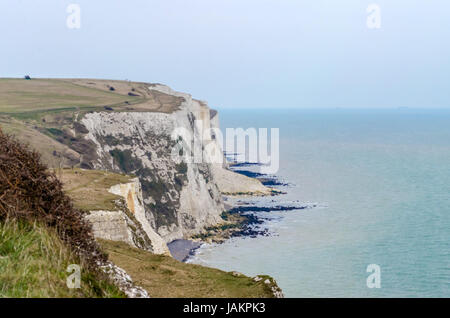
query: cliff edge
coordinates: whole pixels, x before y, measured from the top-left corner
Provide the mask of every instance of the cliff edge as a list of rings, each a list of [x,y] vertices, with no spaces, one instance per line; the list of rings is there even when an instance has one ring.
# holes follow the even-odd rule
[[[219,163],[224,157],[213,131],[219,128],[219,113],[209,108],[206,102],[194,99],[191,95],[174,91],[165,85],[134,82],[86,79],[35,79],[28,81],[17,79],[4,79],[0,88],[7,101],[14,97],[15,108],[0,99],[0,123],[5,131],[14,133],[18,138],[31,143],[32,147],[41,153],[44,161],[53,168],[77,168],[107,171],[134,176],[141,186],[135,190],[135,206],[139,206],[135,216],[149,232],[155,232],[154,241],[161,237],[165,243],[199,234],[203,229],[221,222],[220,214],[225,210],[221,194],[270,194],[271,190],[265,187],[258,181],[227,170],[225,163]],[[124,185],[111,190],[125,197],[129,194],[131,185]],[[31,94],[36,97],[33,102],[27,97]],[[9,96],[11,91],[15,91],[14,96]]]

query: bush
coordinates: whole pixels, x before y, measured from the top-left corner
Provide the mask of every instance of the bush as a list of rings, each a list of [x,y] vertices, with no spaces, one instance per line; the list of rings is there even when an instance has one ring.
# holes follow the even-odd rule
[[[84,259],[87,265],[93,269],[97,268],[97,263],[106,261],[106,255],[102,252],[93,235],[91,225],[84,219],[83,212],[74,208],[71,199],[64,194],[61,183],[54,173],[49,172],[46,166],[40,161],[40,156],[36,151],[30,150],[28,146],[22,144],[9,135],[5,135],[0,128],[0,221],[11,219],[38,222],[50,228],[55,229],[60,239],[70,247],[73,252]]]
[[[188,170],[188,167],[186,163],[184,162],[182,162],[176,165],[176,171],[181,174],[186,174]]]

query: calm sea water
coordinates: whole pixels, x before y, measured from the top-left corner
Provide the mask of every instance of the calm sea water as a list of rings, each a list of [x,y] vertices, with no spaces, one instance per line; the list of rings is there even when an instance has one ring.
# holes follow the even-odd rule
[[[221,245],[209,245],[200,249],[193,262],[228,270],[236,270],[251,276],[262,273],[274,276],[288,297],[450,297],[450,111],[400,110],[260,110],[256,111],[224,110],[220,112],[222,128],[280,127],[280,178],[295,184],[287,189],[288,194],[276,199],[281,201],[298,200],[307,203],[318,203],[319,207],[307,210],[282,212],[271,212],[277,219],[266,224],[276,236],[253,238],[238,238]],[[381,269],[381,289],[369,289],[366,284],[368,264],[378,264]]]

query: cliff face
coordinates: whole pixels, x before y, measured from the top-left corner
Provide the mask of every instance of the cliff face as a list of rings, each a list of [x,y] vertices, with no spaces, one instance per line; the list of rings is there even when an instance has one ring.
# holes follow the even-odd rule
[[[144,218],[150,228],[166,242],[199,234],[204,227],[212,226],[222,221],[220,216],[223,211],[222,193],[231,194],[257,194],[270,193],[259,181],[242,176],[225,169],[224,156],[218,144],[219,135],[210,129],[218,129],[219,123],[218,113],[208,107],[206,103],[192,98],[189,94],[176,92],[164,85],[119,81],[84,79],[66,79],[62,80],[50,80],[28,81],[16,87],[25,96],[31,96],[44,89],[49,95],[32,101],[40,106],[37,111],[22,113],[19,119],[0,113],[0,125],[23,141],[30,142],[41,155],[46,164],[53,168],[82,168],[90,171],[119,172],[137,177],[142,187],[142,211],[136,213],[136,218],[146,227]],[[98,204],[94,207],[83,205],[83,210],[111,210],[112,206],[104,207]],[[16,98],[14,103],[26,109],[31,100]],[[54,109],[63,99],[69,107]],[[78,99],[71,100],[74,93]],[[74,194],[79,194],[80,185]],[[80,203],[84,203],[81,195]],[[95,195],[89,192],[85,195]]]
[[[156,254],[170,255],[170,252],[165,241],[159,236],[151,226],[145,215],[145,211],[139,179],[135,178],[130,180],[130,182],[117,184],[111,187],[108,191],[122,198],[115,201],[115,210],[92,210],[85,218],[92,224],[95,237],[108,240],[124,242],[132,246],[152,252]]]
[[[77,210],[89,212],[82,216],[92,223],[95,236],[109,241],[99,240],[107,246],[118,262],[130,252],[123,263],[126,270],[131,270],[133,277],[155,275],[162,285],[158,287],[166,297],[167,271],[142,271],[142,265],[151,266],[151,256],[159,264],[165,261],[180,278],[175,289],[182,286],[186,296],[192,297],[192,285],[199,284],[196,289],[199,297],[218,295],[224,297],[224,289],[232,297],[242,296],[242,290],[247,289],[248,297],[271,297],[273,290],[268,280],[245,278],[207,268],[201,269],[177,262],[170,257],[152,256],[152,254],[170,254],[166,242],[200,233],[205,227],[213,226],[222,221],[221,214],[224,209],[222,193],[235,194],[239,193],[258,194],[268,191],[260,182],[234,173],[225,169],[224,157],[212,128],[218,128],[219,119],[217,112],[209,109],[206,103],[192,99],[191,95],[175,92],[166,86],[134,82],[84,79],[22,81],[8,80],[10,87],[5,92],[14,92],[14,109],[25,109],[13,115],[0,112],[0,125],[18,138],[29,143],[39,153],[47,166],[54,169]],[[133,285],[129,276],[111,262],[102,267],[130,297],[147,297],[146,291]],[[209,277],[206,289],[204,275]],[[136,261],[140,261],[138,268],[133,266]],[[67,108],[60,108],[63,100]],[[171,270],[170,281],[175,281]],[[170,292],[175,288],[169,284]]]
[[[182,98],[182,102],[178,110],[172,113],[140,112],[90,112],[78,119],[74,126],[77,134],[82,136],[89,150],[82,161],[84,165],[90,168],[120,172],[137,175],[142,187],[143,210],[135,215],[141,223],[145,220],[167,242],[199,233],[206,226],[214,225],[220,221],[220,215],[224,209],[221,193],[217,185],[215,173],[212,165],[207,162],[211,155],[210,148],[216,149],[215,155],[224,156],[217,152],[217,144],[213,137],[204,131],[217,124],[217,113],[210,110],[205,103],[192,99],[191,95],[174,92],[165,86],[153,85],[148,89]],[[187,144],[190,152],[204,158],[203,162],[187,163],[179,158],[173,155],[173,151],[179,143]]]
[[[170,252],[164,240],[155,231],[151,226],[146,216],[145,209],[143,202],[142,189],[138,178],[134,178],[128,183],[120,184],[113,186],[109,189],[109,192],[123,197],[126,203],[126,207],[131,214],[129,217],[133,218],[137,221],[134,229],[142,230],[147,236],[150,241],[151,247],[149,250],[156,254],[170,255]],[[138,248],[138,244],[133,244]]]

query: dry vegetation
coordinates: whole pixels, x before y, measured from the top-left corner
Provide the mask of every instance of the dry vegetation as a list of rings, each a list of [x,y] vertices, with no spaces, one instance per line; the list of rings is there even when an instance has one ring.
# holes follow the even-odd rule
[[[90,225],[84,218],[83,212],[73,207],[72,201],[63,191],[62,184],[57,178],[55,174],[48,171],[47,166],[41,163],[39,154],[4,133],[0,130],[0,297],[124,297],[122,293],[98,267],[108,258],[95,240]],[[79,264],[82,269],[82,289],[70,290],[66,285],[66,269],[69,264]]]
[[[12,134],[21,142],[27,144],[41,154],[41,159],[43,163],[51,167],[70,166],[74,163],[79,162],[80,155],[65,145],[46,135],[35,129],[34,126],[13,118],[6,116],[0,116],[0,127],[5,133]],[[56,153],[60,156],[55,156]]]
[[[84,219],[83,212],[74,208],[71,200],[63,191],[62,184],[54,174],[48,171],[47,166],[41,163],[39,154],[7,135],[0,130],[0,221],[10,219],[31,222],[38,222],[45,226],[56,230],[61,240],[72,248],[75,253],[82,258],[93,268],[97,267],[97,262],[106,260],[106,257],[94,240],[90,224]]]
[[[115,200],[120,199],[120,197],[107,191],[113,186],[122,183],[126,183],[130,182],[131,177],[129,176],[105,171],[76,169],[57,169],[54,171],[63,184],[64,190],[72,199],[75,207],[84,211],[103,210],[116,210],[117,208],[114,203]]]

